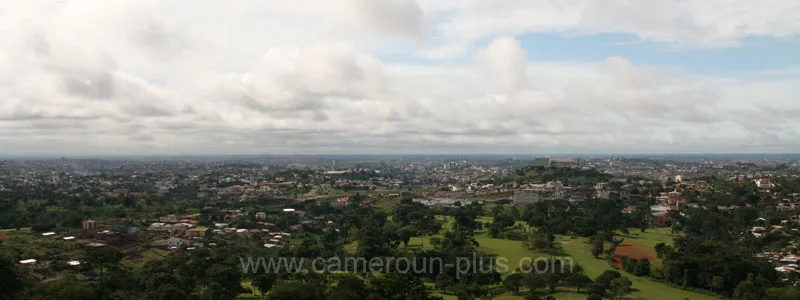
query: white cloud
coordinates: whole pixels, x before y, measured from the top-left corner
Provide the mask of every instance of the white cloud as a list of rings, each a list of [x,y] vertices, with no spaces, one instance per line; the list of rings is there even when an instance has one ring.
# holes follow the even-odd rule
[[[478,52],[475,59],[481,72],[497,85],[497,87],[503,90],[517,90],[525,87],[526,83],[526,72],[527,56],[519,41],[513,38],[505,37],[496,39],[484,50]]]
[[[605,33],[633,34],[643,41],[660,42],[682,47],[713,47],[738,45],[741,39],[748,37],[787,37],[800,35],[800,2],[788,0],[753,1],[745,0],[672,1],[650,0],[619,0],[597,1],[567,0],[509,0],[499,1],[421,0],[421,6],[432,15],[429,19],[436,20],[432,35],[444,42],[440,47],[423,51],[424,55],[432,57],[448,57],[464,54],[479,40],[489,37],[530,33],[548,33],[572,35],[585,35]]]
[[[440,25],[449,43],[472,43],[487,36],[494,38],[477,50],[473,61],[461,64],[402,65],[380,57],[397,43],[421,50],[425,24],[440,10],[460,9],[462,1],[415,5],[410,1],[225,1],[193,1],[189,10],[182,1],[57,2],[40,0],[2,2],[0,13],[0,119],[0,154],[256,153],[395,152],[580,152],[790,150],[800,145],[800,124],[793,118],[800,109],[794,99],[800,80],[795,71],[769,70],[781,76],[762,77],[760,73],[733,78],[714,78],[664,70],[617,57],[595,62],[527,62],[525,50],[504,26],[470,35],[458,33],[463,12],[453,12],[453,19]],[[473,12],[477,17],[516,7],[513,2]],[[569,14],[555,19],[535,21],[571,28]],[[670,35],[677,41],[684,38],[680,30]],[[529,31],[523,23],[516,30]],[[552,11],[573,9],[565,6]]]

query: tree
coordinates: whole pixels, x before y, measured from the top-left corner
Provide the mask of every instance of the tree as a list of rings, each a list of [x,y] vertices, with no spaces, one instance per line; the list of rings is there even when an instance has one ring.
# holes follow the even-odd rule
[[[203,292],[200,293],[201,299],[230,299],[234,298],[240,294],[242,289],[241,284],[241,269],[232,266],[234,265],[220,262],[215,262],[209,266],[202,275],[205,275],[198,280],[198,289]]]
[[[579,274],[573,273],[575,274],[570,274],[565,280],[567,283],[575,287],[578,293],[580,293],[582,287],[584,287],[593,282],[590,277],[584,274]]]
[[[546,282],[544,278],[540,274],[532,272],[533,273],[526,273],[523,277],[522,284],[533,292],[535,292],[538,288],[542,288],[546,286]]]
[[[711,288],[712,292],[715,292],[720,291],[724,288],[725,284],[725,278],[721,276],[713,276],[709,285]]]
[[[147,294],[147,299],[162,300],[180,300],[189,298],[184,291],[168,283],[162,283],[156,290],[151,292]]]
[[[797,288],[791,287],[785,287],[781,288],[770,288],[766,290],[767,299],[774,300],[787,300],[800,299],[800,292]]]
[[[601,297],[602,298],[606,293],[606,288],[602,283],[594,282],[596,283],[591,283],[587,285],[587,293],[591,295],[597,295]]]
[[[262,273],[257,275],[252,278],[252,283],[261,293],[265,293],[271,289],[274,285],[277,280],[277,276],[274,274],[266,273]]]
[[[442,272],[435,277],[435,286],[446,294],[447,293],[447,289],[455,284],[455,280],[446,272]]]
[[[603,300],[603,296],[602,296],[598,294],[590,294],[587,298],[587,300]]]
[[[295,281],[285,281],[277,284],[271,289],[267,298],[269,300],[321,300],[325,299],[324,293],[318,286]]]
[[[621,277],[611,281],[610,288],[611,291],[614,296],[613,299],[623,299],[623,296],[631,291],[632,282],[626,277]]]
[[[606,271],[595,279],[595,282],[599,284],[603,287],[604,290],[610,288],[610,285],[613,280],[622,277],[620,273],[620,272],[612,270],[606,270]]]
[[[335,285],[331,289],[328,299],[333,300],[365,299],[369,293],[363,280],[356,276],[351,274],[344,274],[339,277]]]
[[[24,289],[26,284],[26,278],[20,273],[19,273],[11,261],[4,259],[0,259],[0,299],[4,300],[9,299],[13,299],[15,295]]]
[[[522,274],[518,273],[514,273],[514,274],[509,275],[502,283],[504,290],[509,291],[516,295],[518,294],[523,281],[524,277]]]
[[[59,280],[40,284],[33,288],[30,295],[30,300],[93,300],[98,298],[98,292],[86,282],[79,281],[73,278]]]
[[[598,235],[598,236],[595,237],[593,242],[593,246],[591,250],[592,254],[595,258],[599,258],[599,256],[603,253],[604,247],[604,241],[602,237]]]
[[[533,293],[529,293],[531,294],[527,294],[524,299],[527,300],[541,300],[542,298],[537,295]]]
[[[531,250],[536,250],[546,252],[551,252],[556,250],[555,237],[551,234],[546,233],[544,230],[540,230],[532,229],[528,233],[524,238],[523,243],[523,247],[527,248]]]
[[[424,300],[429,298],[429,294],[420,278],[408,273],[403,274],[397,273],[388,273],[381,275],[375,276],[369,279],[370,298],[379,299],[420,299]]]
[[[430,239],[430,243],[433,247],[437,247],[441,246],[442,240],[441,238],[437,237],[431,237]]]
[[[645,258],[642,258],[637,264],[634,270],[634,274],[637,276],[649,276],[651,271],[651,264],[649,260]]]
[[[455,285],[454,292],[455,295],[457,300],[472,300],[473,298],[467,286],[463,284],[457,284],[459,285]]]
[[[499,238],[502,232],[502,229],[498,226],[496,224],[492,224],[489,229],[489,236],[493,238]]]
[[[765,292],[764,288],[755,282],[753,274],[749,274],[747,280],[740,282],[735,289],[733,294],[733,298],[737,300],[763,300]]]
[[[665,243],[659,243],[654,247],[656,252],[657,258],[662,259],[664,258],[665,251],[666,245]]]
[[[409,243],[411,238],[415,235],[416,231],[412,226],[404,226],[397,230],[396,233],[398,237],[405,247],[407,247]]]

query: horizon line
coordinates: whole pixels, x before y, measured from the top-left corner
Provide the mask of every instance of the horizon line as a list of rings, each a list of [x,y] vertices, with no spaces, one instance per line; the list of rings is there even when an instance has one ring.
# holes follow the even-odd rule
[[[623,157],[628,156],[792,156],[796,155],[800,156],[800,152],[663,152],[639,153],[607,152],[609,153],[505,153],[501,154],[491,153],[466,153],[462,154],[456,153],[349,153],[341,154],[325,153],[311,154],[301,153],[295,154],[285,153],[267,154],[269,153],[257,154],[74,154],[70,155],[66,154],[24,154],[10,155],[0,154],[0,160],[10,159],[31,158],[43,159],[106,158],[136,158],[159,157],[288,157],[313,157],[328,156],[332,157],[355,156],[391,156],[440,156],[450,157],[455,156],[466,157],[483,156],[530,157],[575,157],[590,156],[594,157],[601,156],[619,156]]]

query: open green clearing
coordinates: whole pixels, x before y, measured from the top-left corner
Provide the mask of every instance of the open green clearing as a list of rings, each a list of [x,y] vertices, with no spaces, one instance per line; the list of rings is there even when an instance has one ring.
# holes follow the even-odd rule
[[[620,270],[623,275],[628,277],[633,283],[633,289],[639,290],[628,296],[634,299],[664,299],[668,300],[673,299],[677,300],[688,299],[719,299],[716,297],[692,292],[673,287],[642,277],[638,277]],[[585,269],[586,274],[593,278],[600,275],[606,270],[612,269],[606,260],[600,259],[596,259],[590,254],[591,246],[585,238],[571,240],[560,237],[559,240],[563,243],[565,252],[571,256],[576,262],[582,265]]]
[[[630,233],[626,235],[620,235],[625,238],[625,241],[630,242],[639,246],[644,247],[653,251],[653,255],[655,255],[654,247],[660,243],[664,243],[667,245],[673,245],[673,238],[679,236],[675,234],[672,234],[670,228],[655,228],[651,229],[647,229],[643,234],[639,229],[630,229]]]
[[[648,278],[635,276],[623,271],[619,271],[632,281],[635,292],[627,295],[626,299],[703,300],[719,299],[717,297],[684,290],[661,283],[653,281]],[[484,252],[506,258],[509,272],[519,266],[521,260],[526,257],[533,259],[540,257],[549,257],[549,254],[535,252],[522,248],[522,241],[515,241],[488,237],[486,230],[476,232],[475,240],[480,244],[479,249]],[[595,259],[591,254],[591,246],[586,238],[573,238],[566,236],[557,236],[558,240],[562,245],[565,253],[584,268],[585,272],[589,277],[594,278],[600,275],[607,270],[614,270],[605,259]],[[645,233],[632,229],[629,235],[623,235],[626,241],[648,249],[655,255],[654,246],[659,243],[672,244],[673,235],[669,228],[660,228],[656,229],[648,229]],[[575,292],[572,288],[559,287],[558,292],[552,295],[558,300],[575,299],[586,299],[587,294]],[[432,248],[429,237],[413,237],[410,242],[408,248]],[[510,293],[505,293],[495,297],[494,299],[523,299],[523,296],[515,296]],[[437,218],[446,220],[442,232],[452,228],[452,219],[444,216],[437,216]],[[344,247],[350,253],[354,253],[358,243],[353,242]],[[489,225],[492,221],[491,217],[479,217],[478,221]],[[457,298],[453,295],[448,295],[440,293],[434,293],[448,300]],[[436,235],[441,238],[441,234]],[[432,282],[427,285],[432,286]]]
[[[633,283],[633,288],[638,291],[626,296],[631,299],[663,299],[667,300],[702,299],[718,299],[717,297],[684,290],[661,283],[653,281],[648,278],[635,276],[620,270],[623,275],[628,277]],[[597,277],[607,270],[613,270],[607,260],[594,258],[591,254],[591,246],[586,238],[573,238],[565,236],[558,236],[558,240],[562,245],[565,253],[577,263],[584,267],[586,274],[592,278]],[[548,257],[548,254],[534,252],[523,248],[521,241],[516,241],[491,238],[487,236],[486,232],[482,231],[476,237],[482,251],[507,258],[509,269],[517,268],[521,259],[527,256],[534,260],[538,257]],[[630,235],[625,236],[626,241],[651,249],[658,243],[664,243],[671,246],[673,236],[669,228],[660,228],[658,229],[650,229],[645,233],[631,231]],[[578,294],[566,288],[560,288],[558,293],[554,295],[557,299],[585,299],[586,294]],[[521,299],[522,297],[514,296],[509,293],[501,295],[494,299]],[[480,221],[486,223],[492,222],[490,218],[482,217]]]

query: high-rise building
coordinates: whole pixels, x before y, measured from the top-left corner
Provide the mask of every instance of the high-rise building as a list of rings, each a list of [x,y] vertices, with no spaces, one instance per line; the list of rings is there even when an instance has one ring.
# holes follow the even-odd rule
[[[551,158],[547,157],[536,157],[534,165],[537,167],[542,167],[549,168],[551,165]]]

